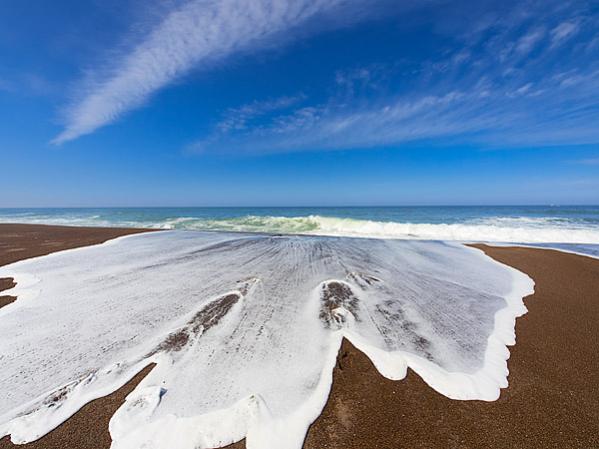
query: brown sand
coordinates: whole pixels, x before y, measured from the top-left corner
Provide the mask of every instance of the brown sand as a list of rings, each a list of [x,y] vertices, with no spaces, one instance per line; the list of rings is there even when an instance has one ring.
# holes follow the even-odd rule
[[[111,438],[107,428],[111,417],[124,401],[126,397],[151,370],[154,365],[149,365],[119,390],[108,396],[98,399],[87,404],[68,420],[54,430],[35,442],[23,445],[13,445],[7,437],[0,439],[0,448],[65,449],[92,449],[99,448],[108,449],[111,444]]]
[[[311,427],[304,449],[338,449],[460,448],[599,448],[599,267],[599,262],[590,258],[548,250],[521,248],[495,248],[480,246],[492,257],[517,268],[531,276],[536,282],[536,293],[526,300],[529,313],[517,321],[517,345],[511,349],[509,387],[503,390],[499,400],[491,403],[476,401],[452,401],[435,392],[411,371],[404,381],[392,382],[380,376],[367,358],[348,343],[344,343],[334,373],[334,380],[330,399],[322,415]],[[141,374],[117,392],[87,405],[64,424],[38,441],[24,446],[33,449],[108,449],[111,444],[106,424],[125,396],[146,373]],[[5,438],[0,441],[0,449],[16,448]],[[25,248],[36,243],[24,237],[18,244]],[[240,449],[245,445],[241,442],[230,447]],[[0,243],[4,239],[0,228]],[[4,255],[0,249],[0,264]]]
[[[98,228],[11,224],[0,224],[0,265],[6,265],[20,260],[43,255],[58,251],[102,243],[116,237],[145,231],[136,229]],[[148,366],[123,387],[114,393],[85,405],[79,412],[52,432],[32,444],[14,446],[7,437],[0,439],[0,448],[39,448],[48,449],[109,448],[111,441],[107,423],[118,407],[123,403],[126,396],[151,370],[152,366]],[[12,279],[0,279],[0,292],[14,286]],[[11,302],[16,298],[6,295],[0,297],[0,307]]]
[[[13,288],[16,284],[12,278],[0,278],[0,292]],[[0,295],[0,308],[14,301],[17,297],[6,295]]]
[[[525,301],[530,312],[516,321],[517,345],[511,348],[509,385],[497,402],[453,401],[435,392],[411,371],[405,380],[397,383],[381,377],[367,358],[348,343],[344,344],[336,371],[330,399],[322,415],[311,428],[304,449],[341,448],[375,448],[379,449],[426,448],[599,448],[599,260],[548,250],[517,248],[493,248],[480,245],[489,255],[530,275],[536,282],[535,293]]]
[[[56,251],[98,244],[117,237],[147,231],[142,229],[137,229],[82,227],[35,225],[17,224],[0,224],[0,265],[6,265],[20,260],[48,254]]]

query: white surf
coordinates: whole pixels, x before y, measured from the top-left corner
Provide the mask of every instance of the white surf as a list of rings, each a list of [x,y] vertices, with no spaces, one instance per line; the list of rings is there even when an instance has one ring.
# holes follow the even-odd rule
[[[401,380],[410,366],[434,389],[450,398],[494,400],[507,384],[507,345],[514,344],[514,319],[526,311],[521,298],[533,291],[533,281],[518,271],[495,262],[479,251],[456,243],[322,237],[278,236],[169,231],[124,237],[98,246],[66,251],[0,268],[0,277],[14,277],[18,285],[7,293],[19,296],[16,302],[0,310],[0,436],[10,434],[13,442],[26,443],[46,434],[91,400],[114,391],[150,362],[158,363],[111,419],[110,428],[114,449],[186,449],[221,447],[246,437],[248,449],[300,449],[309,425],[318,417],[328,398],[337,352],[345,336],[372,360],[382,375]]]

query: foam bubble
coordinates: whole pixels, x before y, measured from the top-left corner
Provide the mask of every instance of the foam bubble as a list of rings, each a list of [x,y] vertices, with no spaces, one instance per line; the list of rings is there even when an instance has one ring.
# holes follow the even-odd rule
[[[130,395],[111,420],[110,429],[115,449],[186,449],[224,446],[245,437],[248,449],[300,449],[309,425],[318,417],[327,400],[337,353],[344,336],[370,357],[383,375],[400,380],[410,366],[433,388],[451,398],[493,400],[507,383],[506,346],[514,343],[514,319],[525,311],[521,298],[533,290],[530,278],[490,259],[480,251],[457,244],[432,242],[167,231],[129,236],[102,245],[61,252],[0,268],[0,277],[14,277],[18,285],[10,292],[20,299],[0,310],[0,392],[0,436],[10,434],[16,443],[33,441],[54,428],[91,400],[114,391],[150,362],[158,364]]]

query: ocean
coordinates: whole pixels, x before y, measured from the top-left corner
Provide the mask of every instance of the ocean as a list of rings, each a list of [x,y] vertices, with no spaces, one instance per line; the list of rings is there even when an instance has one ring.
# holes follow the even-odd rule
[[[132,227],[167,229],[178,229],[318,235],[432,240],[477,241],[515,243],[542,243],[599,244],[599,206],[484,206],[418,207],[234,207],[222,208],[188,207],[178,208],[166,207],[138,208],[66,208],[0,209],[0,222],[57,224],[66,225]]]
[[[534,292],[534,281],[528,275],[494,260],[459,241],[491,241],[499,245],[511,242],[592,254],[599,246],[598,208],[583,207],[398,207],[394,208],[250,208],[7,209],[0,211],[0,221],[8,222],[143,227],[175,230],[134,234],[105,243],[28,259],[0,267],[0,278],[12,278],[16,286],[4,292],[19,299],[0,309],[0,391],[6,392],[0,402],[0,438],[9,435],[17,444],[33,441],[53,430],[88,402],[117,390],[149,363],[157,364],[111,418],[112,448],[127,449],[146,447],[171,448],[176,434],[179,448],[218,447],[246,438],[248,447],[300,448],[311,425],[327,403],[343,338],[371,360],[380,374],[394,381],[405,377],[409,367],[433,389],[450,399],[494,401],[508,384],[507,347],[515,343],[515,319],[526,312],[523,299]]]

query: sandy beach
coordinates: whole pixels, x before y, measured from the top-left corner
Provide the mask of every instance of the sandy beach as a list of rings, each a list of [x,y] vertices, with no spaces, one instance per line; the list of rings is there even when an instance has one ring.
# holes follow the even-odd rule
[[[98,244],[117,237],[146,231],[148,230],[87,227],[52,226],[46,225],[0,224],[0,266],[9,264],[17,261],[45,255],[58,251]],[[14,286],[12,279],[0,279],[0,292]],[[16,298],[6,295],[0,295],[0,307],[13,302]]]
[[[525,248],[497,248],[478,245],[490,256],[531,276],[536,283],[535,294],[524,300],[530,312],[518,320],[516,325],[517,345],[511,348],[509,384],[497,402],[455,401],[438,394],[411,371],[404,381],[394,382],[383,378],[375,369],[367,357],[345,342],[338,358],[331,395],[322,415],[312,426],[304,444],[305,449],[336,448],[551,448],[599,448],[599,393],[596,387],[599,383],[599,355],[597,337],[599,324],[599,261],[586,257],[549,250]],[[100,243],[114,237],[140,231],[131,229],[101,228],[77,228],[31,225],[0,225],[0,265],[65,249]],[[108,421],[127,395],[151,368],[149,367],[122,388],[108,396],[90,403],[54,431],[37,441],[23,446],[29,448],[80,448],[107,449],[110,445]],[[0,280],[0,290],[12,287],[12,279]],[[5,438],[0,441],[0,449],[15,447]],[[0,307],[15,298],[0,295]],[[230,447],[244,448],[241,442]]]
[[[104,0],[0,1],[0,147],[2,151],[0,194],[0,449],[420,449],[599,449],[599,96],[599,1],[176,0],[150,1]]]

